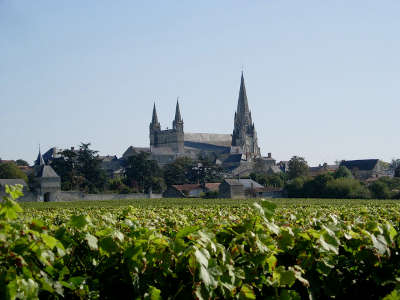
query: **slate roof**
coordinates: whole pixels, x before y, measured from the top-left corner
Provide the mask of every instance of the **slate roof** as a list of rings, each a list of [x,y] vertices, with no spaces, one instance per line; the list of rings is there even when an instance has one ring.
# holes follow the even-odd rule
[[[196,142],[190,141],[184,141],[184,147],[187,148],[192,148],[207,151],[212,151],[216,152],[229,153],[230,149],[230,148],[225,146],[221,146],[205,143]]]
[[[224,181],[230,185],[233,186],[243,186],[242,182],[241,184],[240,181],[237,179],[225,179]]]
[[[232,154],[223,162],[225,163],[240,162],[242,158],[242,154]]]
[[[253,184],[253,188],[256,189],[260,188],[264,188],[264,187],[255,181],[251,179],[239,179],[239,182],[243,185],[245,189],[248,189],[252,187]]]
[[[39,167],[37,172],[36,175],[37,177],[46,178],[59,178],[59,177],[56,172],[55,172],[51,166],[47,165],[43,165]]]
[[[186,133],[185,131],[184,136],[184,142],[191,142],[205,144],[213,145],[217,146],[230,147],[231,145],[232,139],[232,135],[230,134],[223,134],[201,133]]]
[[[139,153],[142,152],[150,153],[150,148],[146,147],[137,147],[129,146],[125,152],[123,153],[123,157],[125,158]]]
[[[24,187],[28,187],[27,186],[26,182],[22,179],[0,179],[0,186],[5,187],[5,185],[11,185],[9,186],[13,185],[20,184],[24,186]]]
[[[340,166],[344,166],[348,168],[349,170],[356,169],[360,170],[361,171],[369,171],[373,170],[379,161],[378,159],[366,159],[364,160],[356,160],[342,161],[340,164]]]

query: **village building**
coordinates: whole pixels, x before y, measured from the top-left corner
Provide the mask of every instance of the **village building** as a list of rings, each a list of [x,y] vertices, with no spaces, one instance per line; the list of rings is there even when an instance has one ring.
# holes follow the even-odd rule
[[[57,201],[57,197],[58,197],[61,190],[61,182],[60,178],[56,172],[55,172],[51,166],[46,164],[39,150],[38,158],[35,162],[34,169],[34,173],[36,180],[35,192],[37,193],[38,197],[38,201],[42,201],[46,202],[53,201]]]
[[[378,178],[384,176],[393,176],[392,172],[389,169],[383,162],[378,159],[366,159],[362,160],[347,160],[349,161],[343,160],[340,164],[340,166],[343,166],[349,169],[352,173],[354,177],[360,180],[367,180],[373,178]]]

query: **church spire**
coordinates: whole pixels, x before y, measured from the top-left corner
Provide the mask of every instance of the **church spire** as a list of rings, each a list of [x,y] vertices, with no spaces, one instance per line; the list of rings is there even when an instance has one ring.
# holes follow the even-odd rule
[[[152,117],[152,124],[156,124],[160,122],[158,122],[158,117],[157,115],[155,103],[154,102]]]
[[[174,118],[175,122],[182,122],[181,114],[180,112],[179,101],[178,101],[179,99],[178,97],[176,105],[175,120]]]
[[[183,132],[183,121],[181,116],[178,98],[177,100],[176,107],[175,117],[173,123],[173,129],[179,131]]]
[[[241,78],[241,82],[240,86],[238,102],[237,111],[239,117],[244,118],[246,114],[250,113],[249,112],[248,100],[247,97],[245,85],[243,73],[243,71],[242,70]]]

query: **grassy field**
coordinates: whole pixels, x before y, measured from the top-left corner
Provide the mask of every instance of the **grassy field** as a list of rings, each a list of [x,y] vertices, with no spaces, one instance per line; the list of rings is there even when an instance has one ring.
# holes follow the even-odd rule
[[[250,199],[210,199],[188,198],[165,198],[161,199],[143,199],[121,200],[91,201],[61,202],[30,202],[20,203],[25,210],[34,209],[78,208],[103,208],[112,207],[114,208],[128,206],[139,207],[190,207],[207,206],[205,207],[219,206],[236,207],[245,205],[247,206],[259,201],[261,199],[248,198]],[[349,206],[353,207],[362,206],[385,206],[400,205],[400,200],[376,200],[354,199],[316,199],[282,198],[280,199],[266,199],[281,207],[312,206],[328,207],[331,206]]]

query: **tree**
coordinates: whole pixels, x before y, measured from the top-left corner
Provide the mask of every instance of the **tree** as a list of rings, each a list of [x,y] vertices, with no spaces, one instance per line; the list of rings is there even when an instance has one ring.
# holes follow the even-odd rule
[[[106,175],[104,171],[101,167],[101,161],[98,156],[98,151],[93,150],[89,149],[90,143],[81,143],[76,159],[79,173],[84,178],[83,182],[80,187],[91,192],[97,192],[97,190],[103,190],[106,184]]]
[[[288,165],[289,166],[288,175],[289,179],[293,179],[299,177],[308,175],[309,168],[307,162],[304,158],[295,156],[294,156],[289,160]]]
[[[22,179],[26,182],[28,182],[28,178],[26,174],[21,170],[18,167],[15,163],[11,162],[7,162],[5,163],[0,163],[0,178],[3,179]]]
[[[399,166],[395,169],[394,173],[394,177],[395,177],[399,178],[400,176],[400,166]]]
[[[348,168],[344,166],[340,166],[335,172],[334,174],[334,178],[353,178],[353,176],[351,172]]]
[[[22,159],[18,159],[17,161],[16,159],[16,165],[19,166],[29,166],[28,162]]]
[[[125,169],[125,176],[127,184],[132,187],[137,188],[143,192],[147,192],[150,188],[154,191],[160,192],[164,189],[165,185],[164,180],[162,176],[162,171],[155,160],[149,160],[149,154],[144,152],[140,152],[139,154],[131,156],[127,158],[124,165]]]
[[[78,176],[78,171],[76,167],[77,165],[77,152],[68,149],[61,152],[61,156],[56,158],[51,162],[51,166],[60,177],[61,179],[61,186],[63,190],[71,190],[79,187],[79,183],[82,183],[81,177]]]
[[[326,187],[328,183],[329,182],[334,179],[332,175],[328,173],[326,174],[322,174],[318,175],[312,179],[305,182],[303,186],[303,193],[305,197],[317,198],[319,197],[323,198],[325,197],[329,197],[326,192]]]
[[[370,194],[369,190],[357,180],[352,178],[344,178],[342,177],[329,181],[326,186],[326,196],[329,198],[369,198]]]
[[[385,182],[379,180],[374,182],[369,185],[369,189],[371,192],[373,198],[382,199],[390,199],[391,197],[391,193],[388,186]]]
[[[194,166],[192,159],[185,157],[178,157],[173,163],[167,164],[164,168],[164,179],[167,185],[181,184],[190,183],[194,183],[195,178],[193,178],[193,171],[192,169]]]
[[[101,162],[96,151],[89,148],[90,143],[81,143],[78,151],[68,150],[61,151],[61,157],[57,158],[52,161],[51,165],[56,172],[61,178],[62,189],[67,190],[79,188],[78,189],[92,193],[95,193],[100,190],[103,190],[106,185],[106,175],[104,171],[101,167]]]

